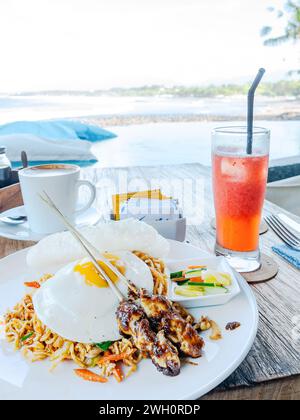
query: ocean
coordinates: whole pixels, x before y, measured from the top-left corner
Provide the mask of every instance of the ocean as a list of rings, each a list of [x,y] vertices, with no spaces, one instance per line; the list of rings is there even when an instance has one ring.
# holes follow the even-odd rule
[[[99,161],[96,165],[102,167],[141,165],[150,165],[197,162],[210,166],[210,136],[212,128],[217,126],[234,124],[241,125],[241,121],[234,122],[234,117],[239,118],[245,117],[245,98],[241,96],[236,97],[198,98],[150,97],[115,97],[71,95],[64,95],[3,96],[0,99],[0,124],[18,120],[33,120],[57,118],[91,117],[94,122],[99,118],[113,116],[164,116],[168,115],[177,116],[193,115],[206,117],[209,122],[163,122],[122,126],[106,127],[119,136],[115,139],[99,143],[92,148]],[[300,155],[300,120],[271,120],[276,115],[283,115],[300,109],[300,101],[293,98],[271,98],[257,97],[255,104],[255,116],[266,117],[266,119],[257,121],[256,125],[266,127],[271,130],[271,159]],[[210,121],[220,116],[229,121],[219,122]]]
[[[126,126],[122,127],[106,127],[118,135],[115,139],[99,143],[94,148],[94,152],[99,160],[96,166],[107,167],[117,167],[121,166],[175,164],[199,162],[204,165],[210,166],[211,160],[211,132],[214,127],[228,125],[241,125],[241,121],[232,121],[228,122],[186,122],[156,123]],[[258,126],[269,128],[271,132],[270,159],[275,159],[293,156],[300,156],[300,121],[263,121],[258,121]]]
[[[206,98],[183,98],[163,96],[155,97],[125,97],[69,95],[46,95],[18,96],[0,95],[0,124],[17,120],[30,120],[92,116],[131,115],[192,115],[213,116],[244,117],[246,112],[246,98],[242,96]],[[300,109],[300,101],[293,98],[276,98],[256,97],[255,108],[256,115],[272,115],[290,111]]]

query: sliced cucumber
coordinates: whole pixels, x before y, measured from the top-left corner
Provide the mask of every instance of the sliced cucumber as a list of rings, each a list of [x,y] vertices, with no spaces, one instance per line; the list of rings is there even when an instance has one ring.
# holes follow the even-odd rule
[[[232,284],[232,279],[230,274],[228,273],[220,273],[221,275],[224,279],[222,282],[223,287],[224,286],[228,286]]]
[[[228,292],[228,290],[226,287],[222,286],[218,286],[213,284],[201,283],[195,283],[189,282],[187,286],[183,286],[186,288],[190,290],[202,290],[206,293],[204,294],[224,294]]]
[[[170,278],[173,279],[180,278],[184,277],[184,272],[182,271],[177,271],[179,272],[174,272],[170,274]]]
[[[178,286],[182,286],[186,284],[188,284],[188,279],[186,280],[182,280],[178,281],[174,280],[172,281],[176,281],[176,282]]]
[[[218,272],[214,270],[206,270],[208,271],[202,273],[202,277],[204,282],[207,283],[216,284],[214,285],[228,286],[232,284],[232,280],[230,275],[231,274]]]
[[[186,277],[175,277],[171,278],[170,276],[170,279],[174,282],[178,282],[187,280],[184,278]]]
[[[199,284],[193,283],[195,284],[187,284],[189,285],[177,286],[176,286],[174,290],[175,294],[187,297],[195,297],[209,295],[213,295],[224,294],[228,293],[228,289],[226,287],[213,285],[211,284],[208,285],[204,283]]]
[[[206,295],[211,295],[224,294],[228,293],[228,289],[226,287],[220,286],[210,287],[212,286],[207,286],[203,287]]]
[[[189,289],[185,286],[176,286],[174,290],[175,294],[180,295],[186,297],[197,297],[205,295],[203,290],[196,289],[195,291],[195,288],[191,289]]]
[[[201,277],[204,270],[207,270],[204,268],[200,268],[202,269],[198,269],[190,270],[185,272],[185,278],[188,279],[194,278],[197,277]]]
[[[211,287],[213,288],[217,286],[219,286],[214,283],[198,282],[193,282],[193,280],[189,280],[188,283],[189,286],[198,287],[196,286],[207,287]],[[221,285],[220,287],[222,287]]]

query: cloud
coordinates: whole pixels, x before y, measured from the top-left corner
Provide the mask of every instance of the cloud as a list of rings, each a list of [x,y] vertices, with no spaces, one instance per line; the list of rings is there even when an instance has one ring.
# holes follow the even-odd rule
[[[236,0],[108,0],[0,0],[0,30],[1,48],[0,91],[55,89],[89,89],[157,83],[174,84],[193,84],[237,78],[254,73],[258,67],[265,66],[273,71],[287,71],[298,61],[290,46],[286,45],[275,49],[263,47],[259,32],[269,18],[266,8],[270,1],[254,0],[247,2]]]

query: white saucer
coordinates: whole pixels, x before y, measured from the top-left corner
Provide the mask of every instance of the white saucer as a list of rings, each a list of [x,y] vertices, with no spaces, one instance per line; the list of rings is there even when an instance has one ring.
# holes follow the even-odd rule
[[[23,223],[18,225],[11,225],[0,221],[0,236],[3,237],[15,240],[24,241],[34,241],[36,242],[48,235],[36,233],[30,230],[28,222]],[[75,223],[77,227],[92,225],[96,225],[100,218],[99,214],[95,208],[90,208],[83,213],[77,216]],[[26,211],[24,206],[20,206],[6,211],[0,214],[0,217],[14,217],[19,216],[26,215]]]

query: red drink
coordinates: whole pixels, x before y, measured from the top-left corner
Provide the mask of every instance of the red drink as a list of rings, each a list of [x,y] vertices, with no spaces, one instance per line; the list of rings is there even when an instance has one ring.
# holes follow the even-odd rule
[[[213,156],[213,177],[214,197],[216,214],[217,242],[220,246],[229,250],[241,252],[250,252],[258,249],[259,233],[259,228],[265,193],[268,168],[268,155],[259,156],[251,155],[240,156],[232,154],[232,155],[214,153]]]

